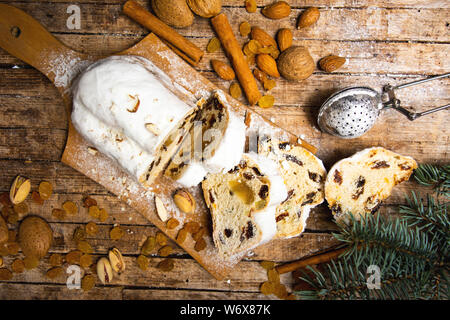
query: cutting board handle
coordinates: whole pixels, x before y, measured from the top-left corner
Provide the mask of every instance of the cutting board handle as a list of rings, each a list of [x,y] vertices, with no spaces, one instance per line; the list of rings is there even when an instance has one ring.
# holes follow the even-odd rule
[[[67,47],[54,37],[38,22],[33,18],[21,10],[9,5],[0,4],[0,47],[16,57],[37,69],[45,75],[60,89],[66,89],[70,86],[67,73],[69,71],[64,69],[62,64],[65,62],[70,64],[70,61],[78,62],[87,60],[86,55],[77,52]]]

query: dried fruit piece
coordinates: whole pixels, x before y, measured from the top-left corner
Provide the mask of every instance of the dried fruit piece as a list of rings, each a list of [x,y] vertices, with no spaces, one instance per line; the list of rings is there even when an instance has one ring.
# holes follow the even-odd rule
[[[280,279],[279,274],[275,268],[273,268],[267,271],[268,281],[274,283],[279,283],[280,281]]]
[[[20,202],[22,203],[15,204],[13,207],[14,212],[19,215],[23,215],[27,214],[29,210],[28,205],[24,202]]]
[[[229,90],[230,92],[230,94],[233,98],[238,99],[242,96],[242,90],[240,86],[237,82],[233,82],[230,86]]]
[[[80,264],[80,259],[82,255],[82,252],[77,250],[75,250],[66,254],[65,259],[68,264]]]
[[[92,275],[87,275],[85,276],[84,276],[81,282],[81,287],[83,290],[84,291],[88,291],[92,289],[95,285],[95,277]]]
[[[98,219],[100,215],[100,210],[98,206],[96,205],[94,205],[89,207],[88,212],[89,216],[91,216],[93,218]]]
[[[168,272],[172,270],[173,270],[174,266],[174,261],[170,257],[159,262],[157,266],[161,271]]]
[[[39,263],[39,259],[37,257],[33,256],[27,256],[22,260],[24,261],[24,265],[25,269],[30,270],[35,268],[38,267]]]
[[[161,232],[157,232],[156,237],[156,242],[161,246],[165,246],[167,244],[167,240],[166,236],[162,233]]]
[[[39,205],[41,205],[45,202],[44,201],[41,197],[38,192],[34,191],[33,191],[31,195],[31,197],[33,201],[34,202]]]
[[[77,227],[74,232],[73,236],[73,240],[76,242],[82,241],[85,240],[86,236],[86,232],[84,228],[80,227]]]
[[[187,3],[192,11],[196,14],[204,18],[210,18],[219,14],[222,8],[222,0],[187,0]]]
[[[263,83],[267,80],[267,76],[264,72],[257,68],[256,68],[253,73],[256,79],[262,83]]]
[[[205,249],[206,247],[206,241],[202,238],[201,238],[197,240],[195,244],[194,249],[198,252],[199,252]]]
[[[263,108],[269,108],[273,106],[274,104],[274,97],[271,95],[265,95],[258,101],[258,105]]]
[[[280,75],[278,71],[277,64],[274,58],[267,54],[258,54],[256,58],[256,62],[259,69],[269,75],[276,78],[280,77]]]
[[[159,249],[159,252],[158,252],[160,256],[165,257],[166,257],[172,253],[173,249],[171,246],[167,245]]]
[[[263,282],[260,288],[260,292],[264,294],[264,295],[268,295],[273,294],[273,293],[275,289],[274,287],[275,287],[273,283],[269,282]]]
[[[109,251],[108,256],[109,260],[111,264],[112,269],[119,274],[125,271],[125,263],[123,259],[123,257],[121,253],[117,248],[114,248]]]
[[[172,229],[176,228],[179,224],[179,221],[177,220],[178,219],[172,218],[168,220],[166,226],[169,230]]]
[[[20,176],[17,176],[13,182],[11,186],[10,193],[10,200],[12,204],[16,204],[20,203],[24,201],[28,195],[31,189],[31,182],[30,180]]]
[[[110,283],[111,282],[113,278],[113,274],[111,265],[108,259],[104,257],[103,257],[98,260],[97,265],[97,274],[100,281],[104,284]]]
[[[197,242],[204,236],[206,232],[206,228],[205,227],[201,227],[196,233],[192,234],[192,236],[193,240]]]
[[[116,226],[110,230],[110,238],[113,240],[117,240],[121,239],[124,235],[125,233],[123,229],[119,226]]]
[[[141,249],[141,253],[144,255],[148,255],[152,253],[156,246],[156,238],[152,236],[149,236],[144,243]]]
[[[8,250],[6,246],[6,243],[2,243],[4,244],[0,244],[0,256],[7,256],[8,254]]]
[[[97,206],[97,201],[94,199],[88,196],[83,199],[83,207],[88,208],[92,206]]]
[[[77,245],[77,249],[86,254],[90,254],[93,253],[93,249],[91,245],[86,241],[79,241]]]
[[[168,221],[169,215],[166,208],[165,208],[164,204],[160,198],[156,196],[155,197],[155,205],[157,213],[160,219],[164,222]]]
[[[286,288],[283,284],[277,283],[274,286],[274,291],[273,293],[280,299],[285,299],[288,295],[287,289]]]
[[[246,21],[245,21],[240,24],[239,28],[241,36],[246,37],[250,34],[251,30],[251,24]]]
[[[51,279],[55,279],[62,275],[63,273],[63,268],[61,267],[55,267],[50,269],[49,269],[46,274],[46,278],[47,277]]]
[[[13,275],[10,270],[9,270],[5,268],[0,268],[0,280],[5,281],[11,280],[13,277]]]
[[[99,229],[98,230],[98,225],[94,222],[90,221],[85,227],[86,233],[91,236],[93,236],[97,234]]]
[[[149,263],[149,259],[145,256],[144,255],[140,255],[137,259],[137,263],[139,268],[144,271],[146,271],[148,268]]]
[[[107,220],[109,216],[107,211],[105,210],[107,209],[101,208],[99,211],[99,216],[98,218],[100,222],[106,222],[106,220]]]
[[[291,8],[289,4],[287,2],[283,1],[280,1],[273,3],[264,7],[261,12],[265,16],[270,19],[280,19],[285,18],[289,16],[291,12]]]
[[[76,204],[74,202],[70,201],[67,201],[63,203],[62,207],[67,214],[70,215],[74,215],[78,213],[78,208]]]
[[[64,260],[62,255],[57,253],[53,253],[49,258],[49,264],[53,267],[62,266]]]
[[[235,77],[235,73],[233,69],[227,64],[222,61],[214,59],[211,62],[213,68],[217,75],[224,80],[233,80]]]
[[[80,266],[84,268],[87,268],[92,265],[93,262],[92,257],[90,254],[83,254],[80,258]]]
[[[200,224],[194,221],[191,221],[184,224],[183,229],[184,229],[191,234],[193,234],[199,231],[200,229]]]
[[[335,55],[330,55],[328,56],[323,58],[319,61],[319,65],[322,70],[326,72],[332,72],[338,69],[344,65],[346,61],[346,58],[337,56]]]
[[[56,208],[55,207],[52,211],[52,216],[56,219],[60,220],[64,220],[66,217],[66,212],[64,210]]]
[[[207,46],[207,52],[210,53],[216,52],[216,51],[220,49],[221,46],[220,41],[218,38],[214,37],[209,42]]]
[[[308,27],[316,23],[320,16],[320,13],[317,7],[311,7],[307,9],[299,16],[297,27],[299,29]]]
[[[13,224],[17,223],[19,219],[19,215],[15,212],[14,212],[10,214],[9,215],[7,219],[8,223]]]
[[[51,183],[46,181],[42,181],[39,185],[38,191],[41,198],[41,199],[45,200],[49,199],[53,192],[53,187]]]
[[[262,45],[256,40],[252,39],[247,43],[248,49],[252,54],[258,54],[260,51],[262,47]]]
[[[292,46],[293,40],[293,34],[291,30],[287,28],[283,28],[278,31],[277,38],[278,46],[280,51],[282,52],[288,48]]]
[[[176,241],[180,244],[184,243],[185,239],[186,240],[188,232],[185,228],[181,228],[183,229],[180,229],[177,235]]]
[[[15,259],[11,265],[12,272],[17,273],[22,273],[24,271],[25,267],[23,260],[19,259]]]
[[[264,89],[268,91],[272,90],[276,85],[276,84],[275,80],[271,79],[265,79],[267,80],[263,82]]]
[[[260,262],[260,264],[263,268],[267,270],[267,271],[273,269],[275,267],[275,263],[270,261],[264,261]]]
[[[187,213],[192,213],[195,211],[195,207],[196,205],[195,200],[191,194],[187,191],[183,189],[178,189],[175,193],[173,197],[174,202],[176,205],[182,212]]]
[[[8,252],[8,255],[14,255],[18,254],[20,247],[18,243],[16,242],[9,242],[5,244]]]
[[[245,3],[245,5],[247,12],[252,13],[256,12],[257,8],[256,0],[246,0]]]

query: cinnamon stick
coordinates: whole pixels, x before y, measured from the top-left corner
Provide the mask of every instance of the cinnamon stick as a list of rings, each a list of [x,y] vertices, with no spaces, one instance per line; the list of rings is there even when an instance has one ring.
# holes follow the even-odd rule
[[[226,15],[222,13],[211,19],[212,25],[230,61],[237,76],[237,78],[243,89],[250,105],[254,105],[261,97],[256,80],[248,65],[241,48],[236,39]]]
[[[171,45],[177,49],[195,63],[199,62],[204,54],[204,52],[191,42],[182,36],[177,32],[148,11],[142,6],[134,0],[128,0],[123,7],[123,12],[128,16],[157,35]]]
[[[322,263],[328,262],[338,257],[348,249],[347,245],[339,249],[323,253],[307,258],[297,261],[281,265],[276,267],[277,272],[280,274],[291,272],[300,268],[303,268],[310,265],[314,265]]]

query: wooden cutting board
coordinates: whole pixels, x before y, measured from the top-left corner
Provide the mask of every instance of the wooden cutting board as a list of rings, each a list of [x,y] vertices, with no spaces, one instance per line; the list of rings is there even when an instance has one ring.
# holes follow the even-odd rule
[[[151,192],[139,184],[113,161],[99,153],[94,153],[76,131],[69,120],[68,138],[62,158],[62,162],[77,170],[103,186],[141,214],[169,237],[176,242],[177,233],[185,222],[195,221],[209,230],[205,238],[207,246],[204,250],[195,251],[195,243],[189,235],[184,243],[177,243],[217,279],[224,279],[226,275],[242,257],[225,261],[218,255],[211,238],[210,215],[205,205],[200,187],[194,187],[189,190],[196,199],[197,207],[195,213],[188,215],[182,213],[173,205],[172,195],[180,186],[173,181],[163,177],[157,180]],[[50,79],[59,91],[65,104],[66,110],[70,115],[72,105],[71,86],[73,79],[92,63],[104,57],[95,56],[77,52],[67,47],[49,33],[46,29],[30,16],[15,7],[0,4],[0,47],[39,70]],[[203,97],[218,88],[185,62],[153,34],[150,34],[134,46],[117,55],[137,55],[149,59],[172,79],[175,85],[183,88],[198,98]],[[248,133],[261,129],[280,139],[298,143],[314,153],[316,149],[292,134],[283,130],[226,94],[229,104],[248,122]],[[169,230],[156,214],[154,202],[154,193],[162,199],[171,215],[181,222],[177,228]]]

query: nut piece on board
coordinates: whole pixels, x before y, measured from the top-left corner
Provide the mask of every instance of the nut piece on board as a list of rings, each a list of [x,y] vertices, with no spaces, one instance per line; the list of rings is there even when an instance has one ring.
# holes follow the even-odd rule
[[[114,271],[118,273],[119,274],[125,271],[125,263],[123,259],[123,257],[121,253],[117,248],[114,248],[110,250],[108,254],[109,260]]]
[[[256,58],[256,62],[259,69],[265,73],[271,76],[276,78],[280,77],[280,74],[278,70],[276,61],[270,55],[266,54],[259,54]]]
[[[18,204],[24,201],[28,195],[31,189],[31,184],[30,180],[20,176],[17,176],[11,186],[10,193],[10,201],[14,204]]]
[[[191,10],[196,14],[202,17],[206,18],[210,18],[220,13],[220,12],[222,8],[222,0],[187,0],[187,3]]]
[[[179,28],[183,28],[192,25],[194,20],[194,16],[192,12],[186,2],[186,0],[152,0],[151,2],[153,10],[157,17],[167,24],[174,27]]]
[[[101,257],[97,263],[97,273],[98,277],[103,284],[106,284],[111,282],[113,278],[113,274],[111,265],[108,259],[104,257],[102,259]]]
[[[178,189],[180,190],[177,190],[173,197],[173,199],[176,205],[182,212],[187,213],[193,213],[195,210],[195,200],[191,194],[187,191],[183,189]]]
[[[298,19],[297,28],[300,29],[308,27],[316,23],[320,16],[320,13],[317,7],[311,7],[302,12]]]
[[[261,11],[264,16],[271,19],[280,19],[285,18],[289,16],[291,12],[291,8],[289,4],[287,2],[283,1],[279,1],[272,4],[265,6]]]
[[[308,78],[314,72],[315,66],[314,62],[306,47],[299,46],[293,46],[283,51],[278,60],[278,69],[283,77],[289,80],[302,80]]]
[[[277,38],[279,50],[282,52],[292,46],[293,38],[293,34],[291,30],[287,28],[283,28],[278,31]]]
[[[328,56],[323,58],[319,61],[319,65],[322,70],[326,72],[332,72],[338,69],[344,65],[346,61],[346,58],[337,56],[335,55],[330,55]]]
[[[155,204],[157,213],[160,219],[164,222],[168,221],[169,215],[162,201],[159,197],[155,196]]]

